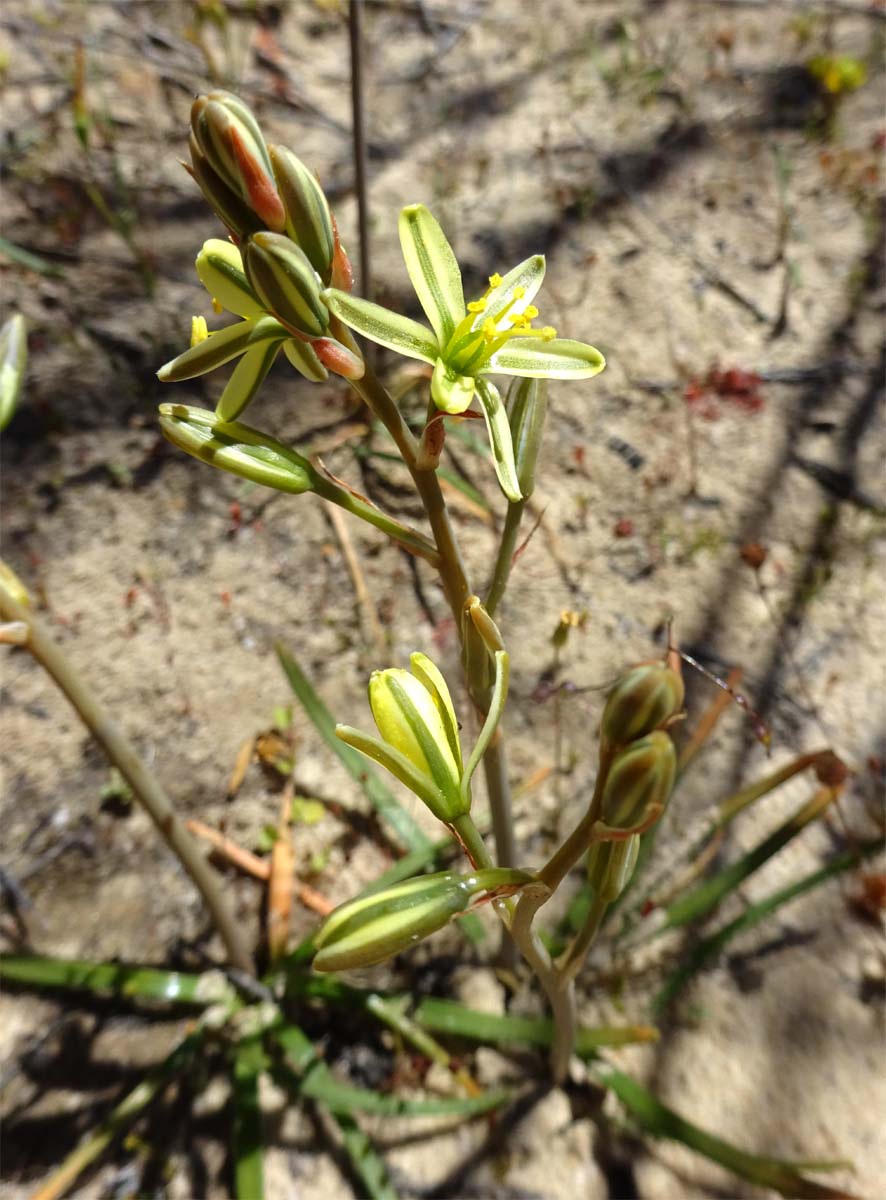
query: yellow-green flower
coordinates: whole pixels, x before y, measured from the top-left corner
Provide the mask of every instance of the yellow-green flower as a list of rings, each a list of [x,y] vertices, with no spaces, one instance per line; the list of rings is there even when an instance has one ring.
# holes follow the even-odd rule
[[[476,394],[486,417],[499,480],[505,493],[513,500],[521,498],[507,418],[498,392],[487,376],[499,374],[530,378],[587,379],[599,373],[605,365],[603,356],[593,347],[580,342],[558,338],[553,327],[533,325],[540,312],[533,303],[545,275],[544,256],[531,256],[504,276],[493,274],[484,295],[465,303],[461,274],[456,258],[438,222],[422,204],[404,207],[399,220],[400,241],[410,279],[432,328],[332,287],[321,294],[329,309],[354,330],[382,345],[433,366],[431,393],[436,407],[447,414],[465,413]]]

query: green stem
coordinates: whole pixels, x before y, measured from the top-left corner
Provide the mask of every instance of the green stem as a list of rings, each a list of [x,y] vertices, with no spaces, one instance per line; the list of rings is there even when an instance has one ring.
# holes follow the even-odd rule
[[[27,648],[60,688],[110,760],[119,770],[200,893],[224,942],[231,964],[249,975],[254,975],[254,967],[247,943],[217,876],[178,816],[160,783],[141,758],[112,717],[103,709],[94,693],[39,619],[27,608],[17,602],[4,587],[0,584],[0,614],[4,619],[24,622],[29,628]]]
[[[403,524],[354,493],[318,472],[312,488],[314,493],[372,525],[411,552],[423,558],[436,568],[439,564],[439,555],[433,543],[422,534]]]
[[[564,983],[573,980],[579,972],[596,937],[609,904],[607,900],[596,894],[589,912],[581,929],[559,964],[560,978]]]
[[[494,614],[505,592],[513,562],[517,539],[527,499],[509,502],[491,583],[484,606],[490,615]]]

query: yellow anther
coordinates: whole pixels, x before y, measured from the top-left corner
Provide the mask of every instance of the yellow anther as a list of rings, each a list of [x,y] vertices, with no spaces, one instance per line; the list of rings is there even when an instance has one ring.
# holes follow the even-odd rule
[[[526,289],[520,286],[516,286],[513,291],[513,295],[515,300],[519,300],[523,298],[526,293]]]
[[[503,280],[499,273],[495,273],[489,277],[489,283],[491,288],[496,288],[502,285]]]
[[[491,318],[487,318],[482,325],[482,330],[484,338],[488,343],[494,340],[498,333],[495,321]]]
[[[528,328],[530,324],[530,318],[525,312],[516,314],[511,318],[512,326],[517,329],[524,330]]]
[[[539,311],[536,306],[529,304],[523,311],[523,315],[529,320],[535,319],[539,315]]]
[[[487,306],[487,302],[485,298],[482,298],[476,301],[469,302],[466,307],[468,312],[473,313],[479,313],[485,311]]]
[[[224,310],[223,306],[217,298],[213,297],[212,302],[213,311],[217,314],[221,314]]]
[[[192,316],[190,346],[193,347],[207,339],[209,335],[206,321],[204,317],[200,316]]]
[[[557,333],[555,327],[547,326],[541,330],[543,340],[550,341],[557,337]]]

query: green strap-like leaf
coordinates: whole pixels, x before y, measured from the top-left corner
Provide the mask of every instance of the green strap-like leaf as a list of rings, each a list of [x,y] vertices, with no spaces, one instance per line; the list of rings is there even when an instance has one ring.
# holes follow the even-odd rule
[[[496,475],[503,492],[510,501],[517,502],[522,498],[518,481],[510,427],[507,416],[500,394],[494,385],[479,377],[476,381],[476,389],[484,414],[493,455],[493,459]]]
[[[95,994],[203,1006],[233,999],[233,990],[221,972],[211,971],[195,974],[164,970],[136,965],[58,959],[21,955],[2,955],[0,959],[0,979],[24,985],[85,992]]]
[[[332,313],[352,329],[373,341],[408,357],[434,364],[439,354],[439,347],[431,332],[419,323],[376,304],[339,290],[330,288],[321,293],[321,298]]]
[[[234,370],[216,406],[216,415],[224,422],[235,421],[254,398],[279,353],[281,342],[267,342],[248,351],[244,354]]]
[[[409,277],[441,347],[445,346],[457,325],[466,314],[460,269],[452,249],[439,224],[424,205],[411,205],[401,211],[398,227],[401,245]]]
[[[606,1064],[601,1063],[593,1068],[601,1083],[615,1094],[634,1119],[652,1136],[677,1141],[760,1187],[770,1188],[794,1200],[853,1200],[845,1191],[821,1185],[800,1175],[799,1170],[832,1169],[837,1163],[795,1163],[756,1155],[742,1150],[696,1126],[662,1103],[631,1077]]]
[[[178,382],[202,375],[211,371],[250,349],[269,340],[283,340],[291,337],[291,333],[272,317],[264,317],[257,321],[245,320],[212,333],[206,338],[161,367],[156,376],[162,382]]]
[[[493,355],[483,369],[483,374],[501,373],[530,378],[547,378],[580,379],[593,377],[605,368],[605,359],[595,347],[576,341],[557,338],[547,342],[540,338],[513,338],[500,350]]]
[[[265,1065],[261,1036],[245,1039],[239,1043],[234,1052],[232,1090],[234,1114],[232,1151],[234,1167],[235,1196],[240,1200],[263,1200],[264,1192],[262,1120],[259,1096],[259,1078]]]

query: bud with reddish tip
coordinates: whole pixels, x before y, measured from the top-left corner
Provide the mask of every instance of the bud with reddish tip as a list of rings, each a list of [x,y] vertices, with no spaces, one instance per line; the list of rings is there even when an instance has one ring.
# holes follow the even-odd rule
[[[285,232],[300,246],[326,286],[330,282],[335,246],[335,234],[330,210],[326,197],[315,176],[296,155],[286,148],[278,146],[270,146],[269,153],[280,195],[283,201],[286,213]]]
[[[604,740],[610,745],[624,745],[663,726],[681,710],[684,697],[684,685],[681,676],[671,668],[660,662],[638,664],[619,678],[608,697],[602,718],[601,729]]]
[[[248,106],[236,96],[224,91],[215,91],[198,97],[191,109],[191,125],[194,140],[206,164],[215,174],[255,215],[263,227],[279,232],[286,227],[286,211],[278,191],[267,147],[258,124]]]
[[[324,337],[328,332],[329,312],[320,297],[320,282],[316,272],[302,249],[284,235],[270,232],[260,232],[249,239],[244,250],[244,269],[251,288],[265,308],[293,333],[311,340]]]
[[[535,882],[535,877],[526,871],[506,868],[490,868],[467,876],[447,871],[413,878],[367,896],[360,896],[338,907],[325,920],[314,940],[318,952],[312,962],[316,971],[334,971],[375,965],[405,950],[446,925],[452,918],[465,911],[477,900],[513,893]]]
[[[664,731],[655,731],[647,736],[634,741],[615,756],[608,771],[600,808],[601,821],[609,830],[634,831],[650,824],[661,814],[670,796],[676,776],[676,753],[670,737]]]

